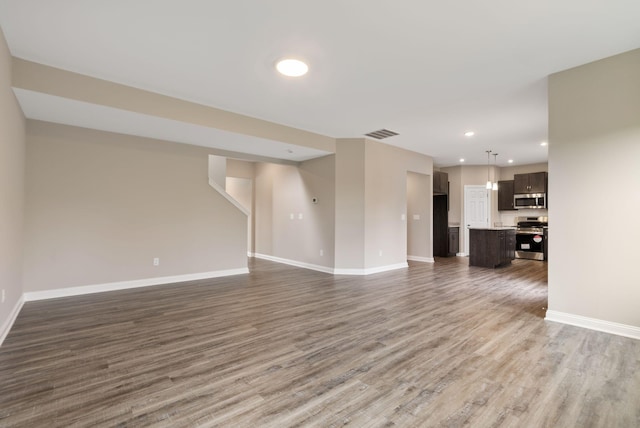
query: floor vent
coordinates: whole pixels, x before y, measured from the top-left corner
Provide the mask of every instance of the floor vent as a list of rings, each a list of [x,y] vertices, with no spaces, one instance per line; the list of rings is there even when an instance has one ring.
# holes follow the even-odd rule
[[[365,134],[364,135],[381,140],[382,139],[394,136],[399,135],[398,133],[385,129],[382,129],[375,131]]]

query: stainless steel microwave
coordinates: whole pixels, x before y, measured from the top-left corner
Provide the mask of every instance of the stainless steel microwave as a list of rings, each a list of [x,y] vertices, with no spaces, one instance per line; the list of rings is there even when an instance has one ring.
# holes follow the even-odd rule
[[[518,194],[514,195],[514,209],[543,209],[547,208],[547,201],[546,194],[542,193],[536,194]]]

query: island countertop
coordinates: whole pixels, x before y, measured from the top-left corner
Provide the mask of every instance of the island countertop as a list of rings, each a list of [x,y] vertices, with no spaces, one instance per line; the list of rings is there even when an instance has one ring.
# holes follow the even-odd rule
[[[471,227],[468,229],[473,230],[494,230],[498,231],[503,230],[515,230],[516,228],[516,226],[503,226],[499,227]]]

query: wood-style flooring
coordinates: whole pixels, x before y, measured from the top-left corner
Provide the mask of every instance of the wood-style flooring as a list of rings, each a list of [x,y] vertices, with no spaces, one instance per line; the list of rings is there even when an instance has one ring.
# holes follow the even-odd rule
[[[5,427],[295,427],[390,427],[640,427],[640,341],[544,321],[547,293],[546,263],[516,259],[511,266],[494,270],[469,266],[466,258],[437,259],[435,264],[410,263],[410,268],[362,277],[336,276],[253,259],[248,275],[26,303],[0,351],[0,426]]]

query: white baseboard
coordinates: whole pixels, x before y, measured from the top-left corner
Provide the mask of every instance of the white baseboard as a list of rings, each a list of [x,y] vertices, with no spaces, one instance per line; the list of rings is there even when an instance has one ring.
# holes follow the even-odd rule
[[[150,278],[137,280],[108,283],[40,291],[24,292],[24,301],[33,301],[64,297],[127,289],[173,283],[213,278],[250,273],[247,267],[243,268],[190,274]]]
[[[566,313],[550,310],[548,309],[544,320],[561,323],[603,332],[640,340],[640,327],[612,322],[598,319],[592,318]]]
[[[24,304],[24,299],[22,295],[14,306],[9,316],[5,321],[2,326],[0,330],[0,346],[1,346],[8,334],[10,330],[15,322],[20,311]]]
[[[364,269],[341,269],[317,265],[302,262],[258,253],[254,253],[254,258],[262,259],[294,266],[336,275],[366,275],[394,270],[409,267],[406,262],[393,265]]]
[[[371,268],[363,269],[346,269],[338,268],[334,269],[334,274],[339,275],[366,275],[385,272],[398,269],[407,268],[409,263],[405,262],[392,265],[383,266]]]
[[[469,255],[463,252],[460,252],[456,254],[456,256],[461,257],[466,257]]]
[[[254,253],[253,257],[260,259],[276,262],[302,268],[333,274],[334,270],[333,268],[319,265],[311,264],[303,262],[287,259],[277,257],[258,253]]]
[[[407,255],[407,260],[411,261],[424,262],[431,263],[435,263],[435,261],[433,257],[427,257],[413,256]]]

